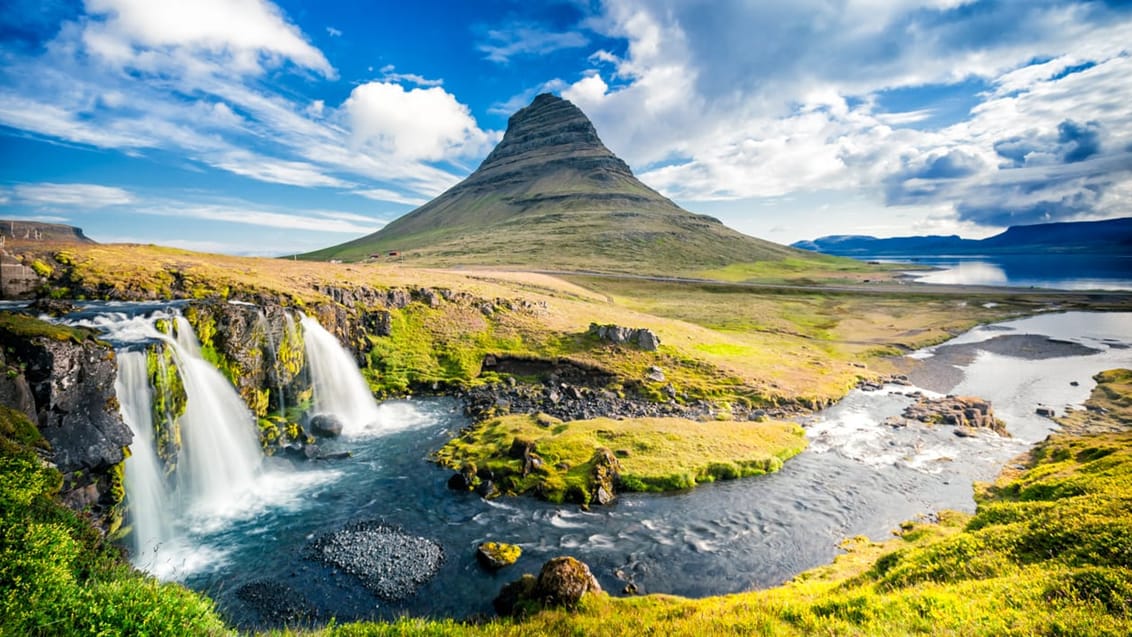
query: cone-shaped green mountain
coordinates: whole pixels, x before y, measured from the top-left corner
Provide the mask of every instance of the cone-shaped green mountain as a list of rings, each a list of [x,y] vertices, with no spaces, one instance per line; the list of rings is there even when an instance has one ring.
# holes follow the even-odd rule
[[[604,146],[586,115],[569,101],[544,93],[510,118],[505,136],[474,173],[441,195],[370,235],[310,254],[304,258],[357,260],[397,250],[409,262],[426,265],[508,265],[629,272],[677,273],[741,262],[751,262],[812,254],[744,235],[707,216],[690,213],[639,181],[625,163]]]

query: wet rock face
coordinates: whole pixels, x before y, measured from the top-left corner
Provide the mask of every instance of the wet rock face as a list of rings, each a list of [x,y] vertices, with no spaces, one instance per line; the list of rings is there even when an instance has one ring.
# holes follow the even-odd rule
[[[121,476],[113,469],[125,460],[125,450],[134,437],[121,418],[114,386],[118,367],[113,350],[107,345],[91,338],[80,342],[0,332],[0,341],[4,349],[5,379],[0,385],[0,397],[5,403],[28,414],[51,446],[50,460],[64,476],[62,500],[74,509],[90,511],[96,524],[105,530],[112,525],[112,510],[121,500]]]
[[[310,543],[305,551],[307,558],[341,570],[358,578],[374,595],[387,600],[403,599],[415,593],[417,589],[436,574],[444,560],[444,551],[440,545],[429,539],[412,535],[378,521],[363,521],[353,523],[339,530],[319,536]]]

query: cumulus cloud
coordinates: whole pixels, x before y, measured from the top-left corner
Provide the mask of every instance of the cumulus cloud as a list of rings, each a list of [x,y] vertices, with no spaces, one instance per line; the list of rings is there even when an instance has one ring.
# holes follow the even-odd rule
[[[224,68],[255,73],[262,72],[264,64],[275,65],[285,60],[329,77],[336,73],[321,52],[307,41],[297,27],[288,21],[277,6],[264,0],[195,0],[191,2],[176,0],[86,0],[85,4],[90,18],[84,23],[83,40],[87,50],[110,63],[145,71],[162,72],[191,61],[188,72],[204,67],[203,59],[221,64]]]
[[[384,82],[369,82],[355,88],[342,106],[350,121],[353,143],[388,153],[400,158],[412,160],[437,160],[453,155],[470,155],[482,152],[490,141],[488,135],[479,129],[467,106],[462,104],[451,94],[438,87],[405,90],[400,84]]]
[[[593,67],[560,92],[590,114],[607,144],[666,194],[688,202],[771,197],[820,189],[872,192],[876,205],[916,206],[937,225],[949,214],[953,225],[998,224],[1006,220],[1121,215],[1115,195],[1131,179],[1128,152],[1132,142],[1132,86],[1125,79],[1132,71],[1126,43],[1132,16],[1114,5],[1055,1],[1031,3],[900,0],[896,2],[802,0],[790,3],[717,2],[709,12],[697,2],[611,0],[589,24],[605,37],[626,41],[626,53],[619,56],[600,48],[589,57]],[[880,98],[897,90],[911,96],[961,88],[966,84],[989,89],[967,88],[970,110],[939,111],[931,100],[896,110]],[[1037,171],[1011,172],[1046,165],[1039,179]]]

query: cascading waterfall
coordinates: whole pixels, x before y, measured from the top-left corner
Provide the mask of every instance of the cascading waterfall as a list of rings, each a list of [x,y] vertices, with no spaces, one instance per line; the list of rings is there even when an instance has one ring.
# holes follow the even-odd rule
[[[344,435],[356,435],[379,432],[380,428],[380,411],[371,391],[359,372],[358,367],[350,353],[315,319],[302,314],[300,319],[313,390],[313,413],[318,414],[330,414],[341,420]]]
[[[256,438],[254,418],[232,386],[220,372],[203,358],[200,345],[188,321],[181,315],[175,318],[176,340],[171,339],[187,397],[186,408],[182,418],[182,460],[178,469],[178,486],[182,499],[186,499],[194,509],[222,509],[235,503],[233,499],[250,488],[264,456]]]
[[[129,507],[129,520],[132,527],[133,560],[136,566],[143,567],[149,563],[158,550],[174,536],[168,512],[170,499],[161,464],[155,449],[151,406],[154,400],[148,378],[146,355],[136,351],[125,351],[118,354],[119,370],[115,385],[123,419],[135,435],[130,454],[126,461],[125,476]]]

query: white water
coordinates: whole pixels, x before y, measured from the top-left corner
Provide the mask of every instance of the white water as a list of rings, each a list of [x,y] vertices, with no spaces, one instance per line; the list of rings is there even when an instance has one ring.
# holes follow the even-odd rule
[[[313,390],[313,414],[331,414],[342,422],[344,435],[353,436],[385,433],[380,411],[370,389],[360,373],[358,367],[350,353],[326,330],[313,318],[303,315],[300,320],[303,331],[306,355],[310,371]]]
[[[226,378],[202,357],[200,345],[188,321],[178,315],[175,319],[176,340],[174,348],[187,399],[185,412],[182,417],[182,461],[177,470],[180,494],[190,502],[191,511],[207,515],[233,509],[240,495],[251,488],[263,457],[256,435],[254,417]]]
[[[134,441],[130,448],[132,454],[126,459],[125,475],[129,506],[129,519],[132,530],[132,559],[135,565],[143,569],[161,547],[173,538],[174,533],[168,514],[170,496],[164,478],[161,464],[155,450],[152,411],[153,397],[148,378],[145,354],[128,350],[118,355],[118,376],[115,382],[115,388],[123,419],[134,434]]]

